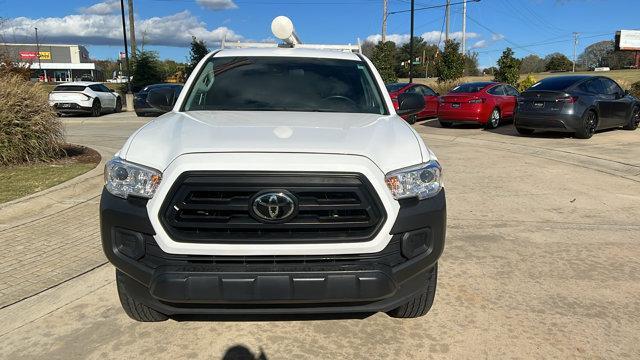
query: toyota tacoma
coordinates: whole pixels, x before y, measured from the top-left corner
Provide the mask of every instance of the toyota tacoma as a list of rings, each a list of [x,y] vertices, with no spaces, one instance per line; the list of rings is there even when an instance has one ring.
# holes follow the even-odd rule
[[[180,94],[164,89],[151,90],[146,98],[150,105],[167,112],[136,131],[105,167],[105,185],[100,204],[102,242],[105,254],[116,269],[117,288],[122,306],[130,317],[139,321],[162,321],[175,314],[260,314],[361,313],[384,312],[394,317],[406,318],[422,316],[432,307],[436,290],[438,260],[444,249],[446,213],[442,168],[433,152],[426,146],[415,130],[400,117],[418,113],[425,107],[422,96],[410,93],[398,95],[396,110],[374,65],[359,53],[305,48],[273,48],[265,49],[225,49],[210,53],[195,69]]]

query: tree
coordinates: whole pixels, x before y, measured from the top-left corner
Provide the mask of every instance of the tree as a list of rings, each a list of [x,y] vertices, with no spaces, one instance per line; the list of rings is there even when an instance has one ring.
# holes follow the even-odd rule
[[[540,57],[536,55],[529,55],[521,59],[520,74],[524,74],[537,73],[545,71],[545,60]]]
[[[572,70],[573,62],[564,55],[560,53],[554,53],[546,56],[545,59],[545,70],[550,71],[568,71]]]
[[[438,74],[438,80],[439,82],[456,80],[463,76],[465,61],[464,57],[460,52],[460,43],[453,40],[446,40],[442,53],[438,58],[436,62],[436,70]]]
[[[466,76],[476,76],[480,75],[479,65],[478,58],[478,53],[476,52],[467,52],[466,57],[465,55],[464,74]]]
[[[601,41],[590,45],[586,47],[582,54],[578,55],[578,63],[582,65],[587,68],[591,68],[609,66],[608,62],[608,58],[610,54],[614,49],[614,41]]]
[[[186,64],[175,62],[177,61],[167,59],[159,62],[160,71],[165,82],[168,77],[174,77],[179,74],[183,74],[186,67]]]
[[[192,36],[191,46],[188,60],[189,62],[186,68],[186,75],[188,77],[202,59],[205,58],[209,51],[206,45],[203,40],[199,40],[194,36]]]
[[[426,61],[433,59],[438,49],[436,45],[430,45],[421,37],[413,37],[413,59],[414,63],[413,68],[413,77],[423,77],[426,72]],[[411,57],[410,50],[410,45],[408,42],[397,48],[396,57],[396,74],[400,77],[409,77],[409,62]],[[405,63],[403,67],[401,63]],[[416,65],[416,58],[418,63]]]
[[[139,51],[134,62],[133,60],[132,85],[133,91],[136,92],[148,85],[163,82],[163,77],[157,53],[152,51]]]
[[[521,63],[520,60],[514,57],[514,53],[511,48],[507,47],[503,52],[500,58],[497,62],[498,68],[494,75],[495,81],[507,83],[513,85],[517,85],[519,78],[520,67]]]
[[[363,54],[363,55],[370,59],[373,57],[374,50],[376,46],[375,42],[370,41],[366,40],[361,44],[361,50]]]
[[[396,61],[395,57],[396,49],[395,43],[391,41],[387,41],[384,43],[380,42],[375,46],[371,60],[377,69],[385,83],[397,82],[397,77],[394,68]]]

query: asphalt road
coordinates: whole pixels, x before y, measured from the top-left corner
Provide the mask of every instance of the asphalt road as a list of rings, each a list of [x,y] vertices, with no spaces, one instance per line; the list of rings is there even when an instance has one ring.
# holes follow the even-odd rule
[[[414,125],[444,165],[448,200],[448,241],[439,268],[438,290],[433,310],[423,318],[407,320],[392,319],[381,313],[362,318],[324,317],[181,319],[151,324],[134,323],[121,310],[116,291],[113,268],[107,263],[28,299],[0,309],[0,357],[9,359],[26,358],[139,358],[250,359],[261,355],[267,359],[336,358],[375,359],[398,358],[640,358],[640,146],[640,131],[609,131],[597,134],[590,140],[577,140],[560,135],[544,134],[526,138],[517,136],[511,124],[490,132],[470,125],[443,130],[433,121]],[[115,114],[96,119],[74,118],[65,119],[68,141],[96,147],[113,154],[133,131],[147,121],[128,114]]]

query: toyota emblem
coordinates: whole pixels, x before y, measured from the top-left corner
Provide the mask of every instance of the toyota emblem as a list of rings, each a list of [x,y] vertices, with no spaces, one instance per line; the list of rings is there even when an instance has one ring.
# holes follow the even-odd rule
[[[269,191],[260,193],[253,199],[251,207],[254,217],[263,222],[282,222],[287,220],[294,215],[297,207],[297,202],[295,197],[290,193],[283,191]]]

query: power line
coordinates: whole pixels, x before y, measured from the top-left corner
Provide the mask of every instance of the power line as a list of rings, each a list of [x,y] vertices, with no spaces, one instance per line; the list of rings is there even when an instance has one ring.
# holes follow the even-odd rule
[[[426,10],[445,7],[453,5],[463,4],[463,0],[458,2],[447,2],[447,4],[435,5],[418,8],[415,8],[414,11],[417,11]],[[395,11],[389,12],[389,15],[403,13],[411,12],[411,10],[397,10],[399,11]],[[476,3],[482,1],[480,0],[468,0],[468,2],[474,2]]]

